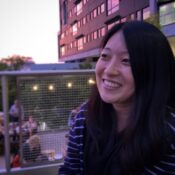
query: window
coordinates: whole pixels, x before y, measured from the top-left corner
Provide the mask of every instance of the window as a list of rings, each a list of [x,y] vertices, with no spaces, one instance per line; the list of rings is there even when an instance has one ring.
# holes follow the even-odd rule
[[[99,37],[103,37],[104,36],[106,31],[105,32],[105,27],[101,28],[98,30],[98,33]]]
[[[76,8],[77,6],[77,14],[78,16],[81,12],[82,14],[82,1],[81,1],[77,4]]]
[[[61,50],[60,48],[61,54],[62,56],[65,55],[65,46],[61,46]]]
[[[97,39],[97,31],[94,31],[93,34],[93,38],[94,40]]]
[[[77,33],[77,23],[74,23],[72,27],[72,31],[73,35],[76,35]]]
[[[83,17],[83,25],[87,24],[86,23],[86,17]]]
[[[93,12],[93,17],[94,19],[97,15],[97,9],[94,9]]]
[[[87,42],[90,42],[91,40],[91,35],[89,33],[87,36]]]
[[[105,34],[105,28],[104,26],[101,30],[101,33],[103,37]]]
[[[77,26],[79,29],[81,26],[81,20],[79,20]]]
[[[97,15],[100,15],[101,13],[101,6],[98,6],[97,11]]]
[[[72,17],[72,10],[70,10],[69,13],[69,17]]]
[[[83,1],[84,6],[87,2],[87,0],[83,0]]]
[[[135,20],[135,14],[131,14],[130,17],[131,20]]]
[[[118,9],[119,11],[119,0],[108,0],[108,15],[109,15],[117,11]]]
[[[67,24],[68,17],[67,4],[67,0],[65,0],[63,3],[63,23],[64,25]]]
[[[93,32],[89,35],[91,35],[91,40],[94,40],[94,37]]]
[[[70,45],[70,49],[74,48],[73,47],[73,42],[71,42]]]
[[[137,20],[142,20],[142,15],[141,11],[137,11]]]
[[[85,35],[83,39],[84,45],[87,41],[87,37]]]
[[[175,2],[171,2],[173,3],[170,3],[160,6],[159,13],[160,11],[159,15],[160,13],[160,23],[161,25],[165,25],[175,23]]]
[[[76,48],[77,47],[77,43],[76,39],[73,43],[73,47]]]
[[[61,35],[61,39],[63,39],[65,37],[65,33],[63,32]]]
[[[108,27],[108,30],[114,26],[116,24],[120,23],[120,21],[118,20],[116,21],[115,21],[112,23],[108,24],[107,29]]]
[[[93,10],[90,14],[90,19],[93,19]]]
[[[123,18],[122,17],[121,22],[126,22],[127,20],[126,16],[125,18]]]
[[[89,14],[85,17],[87,18],[87,22],[91,21],[90,20],[90,14]]]
[[[83,37],[82,37],[78,39],[78,50],[82,50],[83,48]]]
[[[104,4],[105,3],[101,4],[100,8],[101,6],[101,12],[102,14],[105,10],[105,5]]]
[[[144,20],[150,17],[150,8],[148,7],[146,8],[144,8],[143,11],[143,18]]]

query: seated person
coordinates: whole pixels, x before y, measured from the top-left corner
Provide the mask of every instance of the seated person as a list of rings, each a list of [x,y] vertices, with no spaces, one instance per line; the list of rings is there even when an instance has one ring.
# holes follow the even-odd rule
[[[24,143],[23,148],[23,159],[27,162],[32,162],[37,160],[35,159],[37,159],[40,154],[41,156],[41,152],[40,139],[38,135],[33,135]]]
[[[24,131],[29,133],[29,137],[30,136],[37,133],[37,129],[38,125],[37,127],[37,122],[34,120],[32,116],[29,116],[28,121],[24,122],[24,125],[23,123],[22,128]]]

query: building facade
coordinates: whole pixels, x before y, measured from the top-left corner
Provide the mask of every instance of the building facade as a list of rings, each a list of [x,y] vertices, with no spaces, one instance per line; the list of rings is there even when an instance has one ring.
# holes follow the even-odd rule
[[[153,16],[157,16],[159,20],[162,30],[169,39],[175,54],[175,2],[171,0],[111,0],[60,0],[60,32],[58,36],[59,56],[59,61],[70,62],[81,62],[87,60],[91,61],[95,61],[98,59],[100,50],[100,44],[102,39],[105,34],[114,24],[130,20],[146,20]]]

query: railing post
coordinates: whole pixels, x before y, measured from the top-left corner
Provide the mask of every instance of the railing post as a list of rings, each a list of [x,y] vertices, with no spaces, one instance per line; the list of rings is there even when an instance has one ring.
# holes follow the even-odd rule
[[[10,147],[9,130],[9,118],[8,109],[9,111],[8,106],[8,83],[7,76],[3,75],[1,78],[2,86],[2,101],[3,105],[4,119],[5,133],[4,137],[5,139],[5,162],[7,174],[8,174],[9,171],[10,173]]]

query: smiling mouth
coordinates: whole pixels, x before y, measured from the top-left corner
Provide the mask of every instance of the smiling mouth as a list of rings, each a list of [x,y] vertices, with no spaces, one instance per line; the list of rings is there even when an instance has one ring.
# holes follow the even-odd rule
[[[121,86],[121,84],[117,82],[111,81],[104,79],[103,80],[104,86],[107,88],[113,89],[116,88],[120,88]]]

